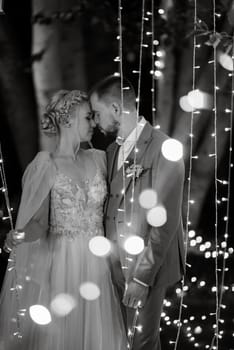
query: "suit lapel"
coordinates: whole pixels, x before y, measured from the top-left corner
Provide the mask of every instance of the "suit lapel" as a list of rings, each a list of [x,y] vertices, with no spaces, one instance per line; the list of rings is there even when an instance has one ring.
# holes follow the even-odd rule
[[[142,158],[144,157],[145,151],[152,138],[152,131],[153,129],[151,125],[147,122],[142,132],[138,141],[137,142],[137,146],[138,152],[136,158],[136,164],[141,164],[142,162]],[[119,189],[119,191],[121,191],[123,187],[123,167],[121,167],[116,173],[114,177],[112,178],[111,185],[115,190]],[[125,182],[125,193],[126,193],[133,178],[131,175],[130,177],[126,177]],[[133,147],[133,149],[129,155],[126,160],[131,164],[134,162],[134,154],[135,150]],[[128,164],[126,164],[126,169],[128,166]],[[120,196],[120,201],[122,197],[123,196]],[[113,166],[112,164],[112,168],[113,170]]]
[[[107,158],[108,164],[108,183],[111,183],[112,180],[114,175],[114,171],[115,165],[117,159],[118,149],[119,151],[119,146],[118,146],[115,141],[109,148],[107,151],[107,155],[108,159]]]

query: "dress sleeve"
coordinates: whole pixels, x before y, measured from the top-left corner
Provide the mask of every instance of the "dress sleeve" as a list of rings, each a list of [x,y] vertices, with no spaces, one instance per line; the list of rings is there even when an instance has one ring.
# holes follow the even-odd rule
[[[16,223],[16,229],[24,229],[33,219],[38,221],[44,224],[45,216],[48,224],[48,217],[46,213],[48,213],[49,201],[49,194],[52,187],[54,183],[56,174],[56,168],[48,152],[39,152],[31,163],[27,167],[23,176],[22,183],[22,194],[19,208]]]
[[[43,201],[41,206],[29,221],[24,228],[25,236],[25,242],[28,242],[35,241],[38,239],[43,237],[47,234],[49,225],[49,210],[50,198],[49,193],[46,198]]]

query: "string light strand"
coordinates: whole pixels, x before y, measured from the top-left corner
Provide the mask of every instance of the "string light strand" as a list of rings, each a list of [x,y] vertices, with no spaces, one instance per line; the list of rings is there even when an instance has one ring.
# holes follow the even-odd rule
[[[123,9],[121,0],[119,0],[118,12],[119,32],[119,37],[118,35],[119,43],[119,68],[121,87],[121,108],[123,115],[123,119],[125,116],[123,112],[124,110],[124,96],[123,75],[123,47],[122,26],[122,11]],[[124,164],[125,164],[124,158],[125,154],[124,142],[122,148],[122,158],[124,162],[123,165],[122,169],[123,187],[123,204],[124,218],[124,222],[125,226],[127,224],[126,211],[126,196],[125,192],[126,186],[125,168]],[[137,309],[134,316],[133,322],[131,327],[128,331],[128,342],[127,346],[129,350],[131,350],[132,349],[135,331],[136,324],[138,316],[138,309]],[[129,265],[129,261],[127,253],[125,257],[125,263],[127,269]],[[122,137],[123,139],[123,135],[122,133]],[[123,134],[123,129],[122,132]],[[123,265],[122,268],[123,270]]]
[[[151,64],[151,69],[152,79],[151,77],[152,83],[152,121],[153,125],[155,124],[156,116],[155,117],[156,112],[155,99],[155,93],[156,85],[154,75],[154,61],[155,57],[154,46],[155,42],[154,23],[154,0],[151,0],[151,55],[152,55],[151,59],[152,65]]]
[[[226,256],[227,250],[228,244],[227,246],[229,227],[230,204],[231,190],[231,180],[232,158],[232,143],[233,125],[234,103],[233,99],[234,83],[234,35],[233,33],[232,52],[232,61],[233,65],[232,66],[233,68],[231,78],[232,84],[231,82],[232,87],[231,98],[231,113],[229,113],[230,117],[229,134],[229,150],[228,167],[227,190],[227,202],[225,220],[225,233],[224,237],[225,241],[223,252],[222,269],[221,276],[220,289],[220,293],[217,314],[217,318],[219,322],[221,315],[221,311],[223,300],[224,292],[225,290],[224,285],[225,281],[226,265]],[[215,337],[214,337],[211,345],[213,346],[215,339]]]
[[[141,21],[141,30],[140,43],[139,62],[139,66],[138,70],[139,74],[138,79],[137,100],[137,112],[136,125],[136,129],[139,122],[139,111],[140,105],[141,83],[142,62],[143,52],[143,45],[144,31],[145,9],[145,0],[142,0],[142,8],[141,12],[142,16]],[[136,309],[134,317],[132,326],[130,330],[130,349],[132,348],[134,337],[135,334],[137,321],[139,313],[138,309]],[[131,219],[130,224],[133,220],[134,206],[135,184],[135,172],[133,172],[132,184],[131,199]],[[137,154],[137,132],[135,136],[134,149],[134,159],[133,163],[134,169],[136,168]]]
[[[218,349],[219,321],[219,291],[218,268],[218,255],[219,251],[218,240],[218,178],[217,173],[218,169],[218,165],[217,142],[217,53],[216,46],[214,43],[213,48],[213,75],[214,85],[213,92],[214,102],[213,106],[214,106],[213,110],[214,114],[214,167],[215,189],[215,229],[214,227],[215,233],[215,252],[216,250],[215,259],[215,283],[216,287],[215,296],[215,315],[216,321],[215,328],[214,337],[212,341],[210,349],[213,349],[214,342],[217,349]],[[215,0],[213,0],[213,32],[214,38],[216,35],[216,7]]]
[[[11,254],[11,259],[8,260],[11,261],[11,262],[10,271],[13,271],[14,275],[15,286],[14,288],[16,299],[17,310],[16,311],[16,321],[17,331],[13,334],[19,338],[20,340],[22,337],[21,332],[21,328],[19,315],[20,307],[20,301],[18,287],[18,279],[16,265],[16,250],[14,247],[13,250]],[[7,210],[8,214],[8,218],[10,222],[10,227],[12,231],[13,229],[13,222],[9,197],[8,189],[5,172],[3,158],[2,148],[0,142],[0,172],[2,184],[4,188],[4,192],[3,190]]]
[[[140,105],[141,85],[141,78],[142,68],[143,48],[144,29],[145,11],[145,0],[142,0],[142,7],[141,14],[142,12],[141,27],[140,45],[139,60],[139,66],[138,70],[139,72],[138,81],[137,100],[137,111],[136,128],[139,121],[139,113]],[[134,206],[135,184],[135,174],[133,175],[132,184],[132,194],[131,199],[132,197],[131,214],[131,222],[133,218]],[[136,137],[134,145],[134,160],[133,165],[134,163],[134,170],[136,166],[138,148],[137,150],[137,132],[135,136]]]
[[[177,349],[181,331],[182,325],[182,321],[181,323],[183,309],[184,299],[184,292],[186,273],[187,266],[188,244],[189,233],[190,217],[191,193],[192,172],[193,166],[193,137],[190,135],[194,135],[194,121],[195,111],[193,107],[191,114],[190,129],[189,135],[191,136],[190,139],[189,165],[188,176],[187,202],[186,222],[185,235],[185,252],[184,259],[185,271],[184,276],[182,280],[182,287],[180,303],[179,309],[178,324],[177,322],[178,328],[176,338],[174,345],[174,350]],[[197,19],[198,21],[197,14],[197,0],[194,0],[194,26],[193,49],[193,57],[192,80],[192,89],[194,92],[196,85],[196,55],[197,41],[196,37]]]

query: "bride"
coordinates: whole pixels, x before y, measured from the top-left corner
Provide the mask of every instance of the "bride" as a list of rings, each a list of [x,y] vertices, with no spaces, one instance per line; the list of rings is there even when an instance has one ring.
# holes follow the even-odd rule
[[[5,244],[5,250],[11,253],[0,299],[0,349],[12,350],[127,350],[126,337],[120,309],[111,281],[110,273],[105,258],[94,255],[89,249],[89,240],[95,236],[103,236],[103,205],[107,192],[105,177],[106,173],[105,153],[94,149],[84,150],[80,149],[80,142],[90,141],[95,126],[86,94],[77,90],[69,91],[63,90],[56,93],[51,100],[42,121],[42,129],[46,134],[57,136],[57,145],[55,153],[39,152],[27,168],[23,177],[23,190],[15,230],[9,231]],[[51,322],[43,325],[35,323],[30,312],[33,305],[40,305],[46,308],[51,317]],[[87,282],[95,286],[100,296],[93,300],[87,299],[81,291]],[[55,309],[56,299],[59,309],[63,308],[68,300],[73,300],[70,312],[62,315]],[[15,258],[15,270],[10,269]],[[14,289],[17,275],[17,293]]]

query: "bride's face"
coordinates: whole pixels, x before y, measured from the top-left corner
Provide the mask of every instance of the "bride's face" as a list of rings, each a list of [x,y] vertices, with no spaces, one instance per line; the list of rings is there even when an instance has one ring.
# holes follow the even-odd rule
[[[80,142],[87,142],[91,140],[93,134],[93,130],[95,126],[96,126],[92,116],[92,112],[90,108],[90,106],[88,102],[84,102],[76,108],[77,125]]]

